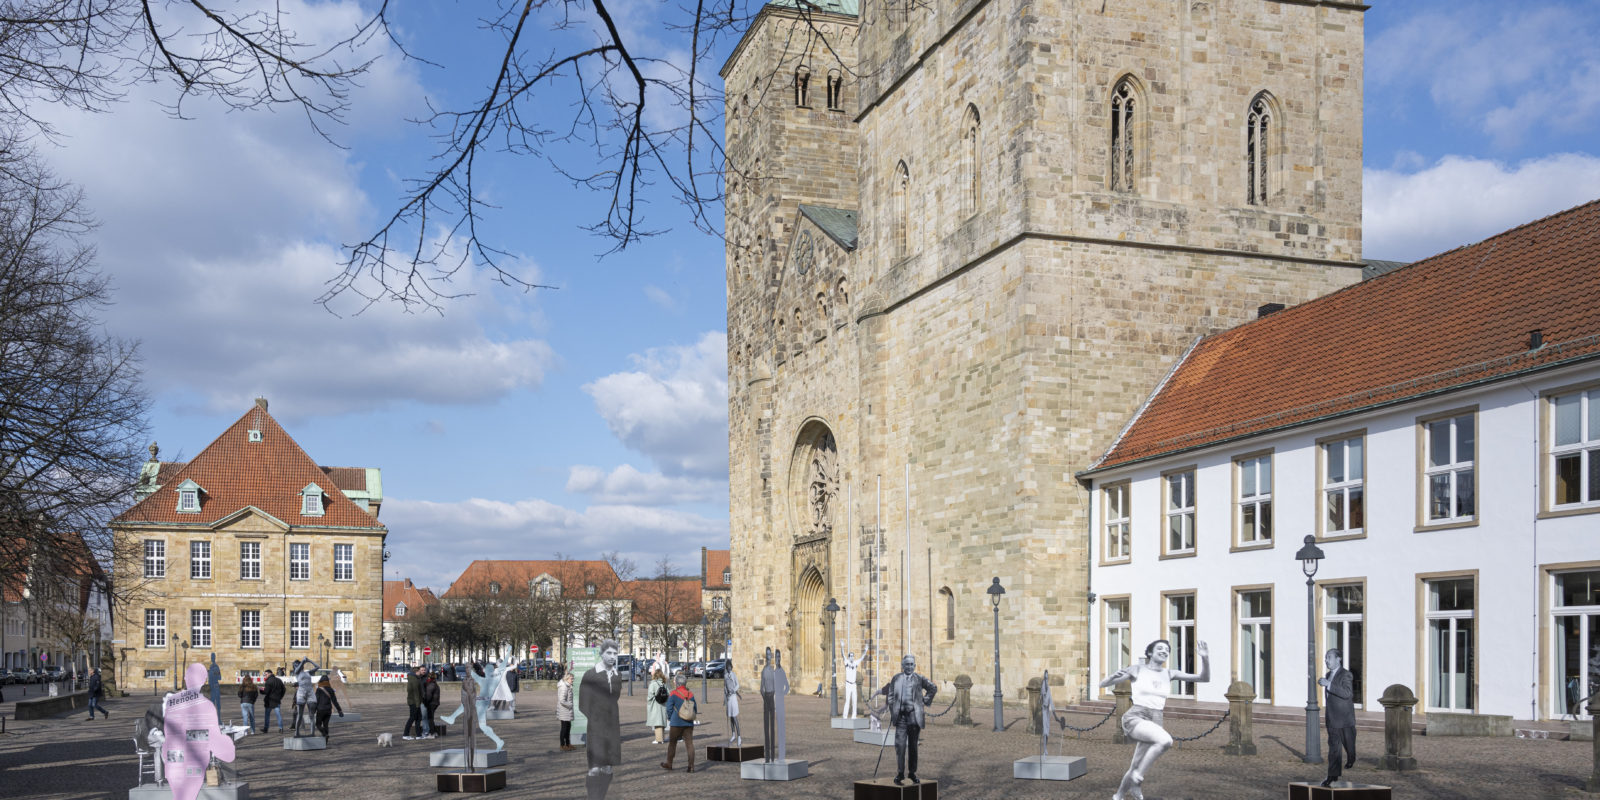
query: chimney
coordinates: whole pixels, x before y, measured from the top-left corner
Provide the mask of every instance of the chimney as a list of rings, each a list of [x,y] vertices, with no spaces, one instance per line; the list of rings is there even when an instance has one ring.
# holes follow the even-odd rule
[[[263,397],[257,397],[255,400],[255,405],[265,412],[268,408],[268,400]]]
[[[1284,310],[1286,306],[1284,304],[1274,302],[1260,305],[1258,308],[1258,318],[1264,318],[1274,313]]]

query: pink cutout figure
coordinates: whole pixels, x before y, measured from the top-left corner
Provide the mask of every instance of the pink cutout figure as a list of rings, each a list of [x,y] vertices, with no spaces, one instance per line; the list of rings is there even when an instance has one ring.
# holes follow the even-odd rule
[[[160,750],[165,777],[171,787],[174,800],[196,800],[205,782],[205,774],[213,756],[222,761],[231,762],[235,759],[235,742],[220,730],[216,707],[203,695],[208,676],[206,666],[194,662],[185,671],[185,690],[165,695],[164,740]]]

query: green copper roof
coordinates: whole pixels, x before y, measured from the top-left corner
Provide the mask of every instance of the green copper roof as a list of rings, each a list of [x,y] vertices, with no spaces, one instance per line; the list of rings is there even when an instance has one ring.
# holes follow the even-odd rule
[[[792,8],[803,10],[819,11],[850,16],[859,16],[860,0],[769,0],[768,5],[777,7]]]
[[[852,252],[857,246],[858,232],[857,212],[815,205],[801,204],[797,207],[801,214],[811,221],[844,249]]]

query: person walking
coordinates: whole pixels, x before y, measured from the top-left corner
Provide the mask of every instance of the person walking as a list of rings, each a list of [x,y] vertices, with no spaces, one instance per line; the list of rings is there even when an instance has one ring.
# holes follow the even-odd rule
[[[88,683],[89,720],[93,720],[95,711],[99,710],[103,718],[108,717],[108,713],[101,704],[104,694],[103,684],[99,670],[95,669],[91,674]]]
[[[408,717],[403,730],[403,740],[415,740],[424,734],[422,718],[422,700],[423,668],[419,667],[406,677],[406,700],[408,707]]]
[[[325,674],[320,680],[315,691],[315,713],[314,732],[319,731],[324,739],[328,738],[329,732],[329,722],[333,711],[337,710],[341,719],[344,714],[328,678]]]
[[[422,720],[422,728],[426,739],[436,738],[436,726],[434,722],[434,716],[441,701],[441,697],[437,673],[427,672],[421,686]]]
[[[665,730],[667,723],[666,706],[670,699],[665,676],[659,667],[654,666],[647,689],[646,712],[646,725],[651,727],[654,734],[653,744],[662,744],[666,742]]]
[[[674,678],[677,686],[670,694],[666,710],[666,714],[670,727],[670,735],[667,760],[660,765],[667,770],[671,770],[678,742],[683,739],[687,752],[687,772],[692,773],[694,769],[695,749],[693,738],[694,722],[698,715],[698,704],[694,696],[687,686],[687,676],[681,672]]]
[[[246,735],[254,732],[255,716],[255,704],[258,698],[259,691],[251,677],[247,675],[242,675],[237,694],[239,699],[243,724],[246,729]]]
[[[576,749],[571,743],[570,737],[572,724],[574,717],[572,677],[569,670],[559,679],[557,687],[557,703],[556,714],[560,724],[559,742],[561,751],[570,751]]]
[[[267,677],[262,688],[262,702],[263,708],[261,733],[267,733],[270,722],[275,717],[277,721],[278,732],[284,732],[282,714],[279,707],[285,694],[285,684],[274,672],[270,666],[264,670]]]

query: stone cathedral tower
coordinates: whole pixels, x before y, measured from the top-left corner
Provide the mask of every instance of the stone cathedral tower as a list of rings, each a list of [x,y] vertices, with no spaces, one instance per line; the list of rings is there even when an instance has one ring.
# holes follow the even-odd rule
[[[1009,698],[1047,668],[1065,684],[1056,697],[1078,697],[1088,669],[1090,563],[1102,554],[1074,473],[1088,467],[1196,337],[1252,319],[1268,303],[1296,304],[1360,279],[1363,4],[1337,0],[916,0],[777,1],[765,7],[723,69],[727,96],[728,329],[734,656],[747,673],[764,647],[783,649],[794,687],[807,692],[825,678],[828,629],[822,607],[837,598],[837,642],[859,653],[870,641],[878,681],[909,651],[941,682],[968,673],[980,697],[992,691],[991,577],[1001,580],[1002,669]],[[1201,620],[1200,637],[1226,641],[1224,622]]]

